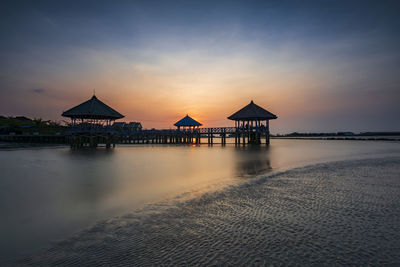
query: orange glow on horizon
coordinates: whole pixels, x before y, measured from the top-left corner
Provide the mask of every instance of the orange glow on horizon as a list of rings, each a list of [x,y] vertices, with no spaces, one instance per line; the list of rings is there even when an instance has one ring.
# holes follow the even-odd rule
[[[176,128],[172,125],[187,114],[204,125],[201,127],[233,126],[234,122],[226,118],[252,101],[277,115],[279,119],[272,122],[279,129],[280,125],[288,124],[295,125],[299,119],[318,113],[329,111],[346,104],[337,99],[330,98],[329,103],[324,100],[329,92],[324,92],[320,90],[326,82],[326,76],[319,80],[317,76],[310,77],[306,69],[289,74],[291,79],[287,79],[288,73],[284,71],[284,65],[264,66],[251,62],[249,58],[224,59],[220,62],[212,62],[206,66],[194,65],[186,69],[182,67],[182,62],[187,62],[186,58],[170,57],[167,61],[152,65],[135,65],[129,62],[125,62],[111,53],[97,57],[108,59],[106,68],[101,63],[94,73],[81,73],[73,79],[67,76],[59,77],[48,82],[54,89],[54,95],[43,95],[42,98],[32,99],[40,107],[44,97],[49,98],[46,102],[54,104],[55,117],[50,119],[61,120],[60,115],[62,111],[72,107],[90,98],[95,87],[97,97],[105,103],[126,116],[121,121],[134,121],[141,122],[144,128],[149,129],[153,128],[170,129]],[[44,114],[49,111],[47,106],[40,112]],[[56,99],[55,95],[62,95]]]

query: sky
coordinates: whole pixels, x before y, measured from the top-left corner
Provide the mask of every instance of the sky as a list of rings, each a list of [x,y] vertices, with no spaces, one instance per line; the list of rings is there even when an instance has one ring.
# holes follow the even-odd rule
[[[206,127],[234,125],[227,117],[252,101],[278,116],[270,125],[272,133],[306,132],[367,131],[400,131],[400,19],[398,12],[400,5],[399,1],[205,1],[61,1],[2,1],[0,11],[0,116],[23,116],[63,121],[62,112],[88,99],[95,93],[98,98],[124,115],[124,121],[140,121],[144,128],[172,128],[174,123],[187,114],[201,122]]]

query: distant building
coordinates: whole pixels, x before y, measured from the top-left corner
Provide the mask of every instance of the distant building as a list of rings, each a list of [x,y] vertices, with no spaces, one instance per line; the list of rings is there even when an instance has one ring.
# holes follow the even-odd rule
[[[140,131],[142,130],[142,126],[140,122],[129,122],[127,126],[127,127],[129,130],[130,131]]]
[[[340,136],[353,136],[356,135],[352,132],[337,132],[337,135]]]
[[[133,132],[141,131],[142,130],[142,126],[140,122],[128,122],[130,123],[122,122],[115,122],[112,126],[116,131]]]
[[[24,116],[16,116],[15,119],[22,121],[31,121],[33,120]]]

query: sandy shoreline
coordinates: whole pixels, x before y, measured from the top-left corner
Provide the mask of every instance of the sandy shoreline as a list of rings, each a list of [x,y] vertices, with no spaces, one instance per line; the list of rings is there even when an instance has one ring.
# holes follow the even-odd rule
[[[385,264],[393,265],[400,264],[400,226],[397,221],[400,216],[400,158],[384,158],[319,164],[291,170],[255,179],[237,186],[232,186],[219,192],[206,194],[199,198],[178,204],[174,207],[161,208],[157,205],[151,206],[144,210],[97,224],[93,227],[69,239],[59,243],[47,251],[19,261],[17,265],[56,265],[116,266],[129,265],[142,266],[163,264],[176,265],[207,265],[218,264],[231,265],[298,264],[302,265]]]

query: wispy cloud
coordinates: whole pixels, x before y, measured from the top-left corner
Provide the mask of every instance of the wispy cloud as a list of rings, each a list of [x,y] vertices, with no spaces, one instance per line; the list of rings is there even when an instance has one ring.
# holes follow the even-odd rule
[[[58,119],[62,109],[71,107],[91,96],[94,87],[98,96],[125,115],[125,120],[142,120],[149,127],[170,127],[174,120],[187,113],[213,126],[231,125],[225,117],[252,99],[278,115],[280,120],[274,121],[274,130],[282,132],[314,129],[320,131],[347,126],[360,129],[366,125],[373,130],[398,128],[398,119],[391,115],[400,113],[399,102],[399,49],[400,35],[395,5],[370,2],[360,5],[358,1],[309,1],[300,4],[294,1],[265,2],[251,1],[206,1],[186,1],[180,3],[144,1],[119,1],[117,5],[104,1],[97,1],[95,6],[87,2],[75,5],[68,2],[28,1],[25,5],[13,4],[3,7],[0,26],[4,41],[0,45],[0,114],[23,114]],[[32,96],[27,102],[26,95]],[[334,118],[338,124],[331,123]]]
[[[30,90],[32,91],[32,92],[40,94],[45,92],[46,90],[42,88],[35,88]]]

